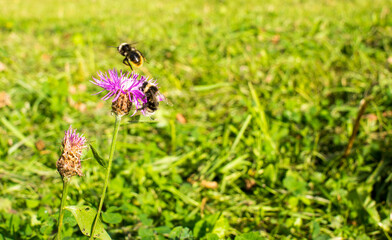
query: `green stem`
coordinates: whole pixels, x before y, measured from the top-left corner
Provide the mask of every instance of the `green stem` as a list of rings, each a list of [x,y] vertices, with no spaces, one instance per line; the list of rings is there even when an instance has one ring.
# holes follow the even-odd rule
[[[63,190],[61,203],[60,210],[58,225],[58,229],[57,238],[59,240],[61,240],[61,232],[63,225],[64,210],[64,206],[66,201],[68,190],[68,188],[70,179],[71,178],[65,177],[61,180],[63,180]]]
[[[97,223],[99,220],[100,215],[102,207],[105,197],[106,191],[109,181],[110,174],[115,147],[118,132],[120,125],[121,118],[120,116],[116,116],[116,117],[113,136],[111,145],[110,150],[108,165],[105,180],[104,186],[99,205],[97,214],[95,218],[90,237],[90,239],[94,239],[94,232],[96,228]]]

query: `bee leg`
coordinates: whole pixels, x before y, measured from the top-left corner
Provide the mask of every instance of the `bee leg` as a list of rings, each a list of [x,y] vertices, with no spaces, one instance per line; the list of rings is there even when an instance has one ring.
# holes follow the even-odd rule
[[[133,71],[132,65],[131,64],[127,58],[128,65],[131,69]]]
[[[127,61],[127,58],[124,58],[123,60],[123,64],[128,65],[129,65]]]
[[[133,70],[133,69],[130,63],[129,64],[129,60],[126,58],[124,58],[123,63],[131,68],[132,72]]]

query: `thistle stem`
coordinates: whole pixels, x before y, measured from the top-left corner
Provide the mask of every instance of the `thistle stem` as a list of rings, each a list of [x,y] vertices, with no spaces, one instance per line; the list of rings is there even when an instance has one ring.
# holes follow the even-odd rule
[[[66,201],[68,190],[70,179],[71,178],[65,177],[62,178],[63,182],[63,190],[61,203],[60,207],[60,211],[58,224],[58,228],[57,239],[60,240],[61,240],[61,232],[63,225],[64,210],[64,206]]]
[[[106,191],[109,181],[110,174],[115,147],[118,132],[120,124],[121,118],[121,116],[116,116],[114,130],[114,131],[111,144],[109,157],[104,186],[101,197],[99,205],[97,214],[95,218],[90,237],[90,240],[95,238],[94,237],[94,232],[96,228],[97,223],[99,220],[100,215],[103,204],[105,197]]]

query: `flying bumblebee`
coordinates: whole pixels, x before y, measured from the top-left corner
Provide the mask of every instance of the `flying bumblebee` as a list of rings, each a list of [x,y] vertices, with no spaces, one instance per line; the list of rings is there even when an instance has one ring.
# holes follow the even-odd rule
[[[133,69],[131,64],[133,64],[137,67],[141,67],[142,65],[146,60],[142,53],[130,44],[128,43],[121,43],[117,48],[118,52],[123,56],[125,57],[123,61],[124,64],[130,67],[133,72]]]

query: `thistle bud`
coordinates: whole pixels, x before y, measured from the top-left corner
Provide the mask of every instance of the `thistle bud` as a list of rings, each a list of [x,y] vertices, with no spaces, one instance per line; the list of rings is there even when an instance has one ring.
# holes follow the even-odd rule
[[[127,95],[128,94],[120,94],[116,101],[112,102],[112,112],[116,114],[117,116],[121,116],[128,115],[132,107],[132,103]]]
[[[82,155],[82,150],[87,147],[85,144],[86,140],[84,136],[76,133],[76,128],[74,131],[70,125],[69,130],[65,131],[65,135],[62,142],[62,151],[61,155],[56,164],[57,169],[60,174],[63,178],[69,178],[75,175],[82,176],[81,165],[81,161],[80,159]]]

